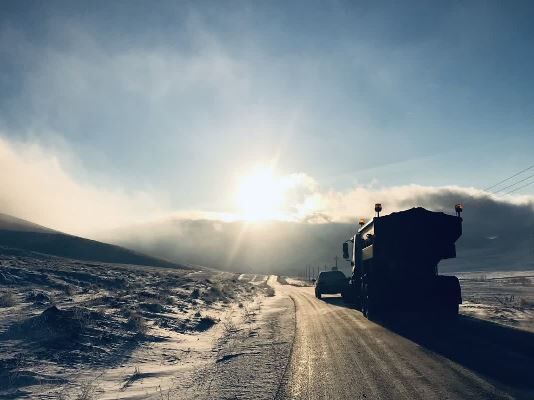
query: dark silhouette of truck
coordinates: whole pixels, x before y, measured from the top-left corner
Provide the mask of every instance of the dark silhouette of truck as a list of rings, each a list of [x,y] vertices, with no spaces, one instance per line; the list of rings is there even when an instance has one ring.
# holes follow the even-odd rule
[[[385,312],[406,310],[427,311],[441,315],[456,316],[462,300],[460,284],[456,276],[438,276],[438,264],[441,259],[456,258],[455,243],[462,233],[462,219],[460,215],[463,208],[460,204],[456,205],[457,216],[449,215],[439,212],[432,212],[422,208],[414,208],[380,217],[381,205],[377,204],[374,208],[378,216],[365,223],[360,219],[360,227],[357,233],[343,244],[343,257],[350,260],[354,270],[348,284],[342,294],[344,301],[355,304],[370,319]],[[349,256],[349,245],[352,245],[352,257]]]

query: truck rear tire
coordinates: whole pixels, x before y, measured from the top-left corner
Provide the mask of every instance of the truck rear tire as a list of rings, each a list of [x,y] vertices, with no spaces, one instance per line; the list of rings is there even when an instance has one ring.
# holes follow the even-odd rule
[[[322,297],[322,295],[320,291],[316,290],[315,293],[315,297],[319,299],[323,298]]]

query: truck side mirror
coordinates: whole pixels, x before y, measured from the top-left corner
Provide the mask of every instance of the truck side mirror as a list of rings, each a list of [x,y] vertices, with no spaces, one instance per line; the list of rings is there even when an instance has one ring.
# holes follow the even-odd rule
[[[349,259],[349,255],[348,244],[349,243],[345,242],[343,244],[343,258],[345,259]]]

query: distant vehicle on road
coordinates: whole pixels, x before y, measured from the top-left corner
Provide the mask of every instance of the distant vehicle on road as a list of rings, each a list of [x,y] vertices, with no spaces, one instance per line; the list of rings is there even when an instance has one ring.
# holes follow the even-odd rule
[[[426,311],[454,316],[458,314],[459,305],[462,301],[460,284],[456,276],[438,276],[438,263],[443,259],[456,257],[455,243],[462,233],[462,219],[460,215],[463,208],[460,204],[455,205],[457,216],[429,211],[423,208],[414,208],[380,217],[381,205],[377,204],[375,208],[377,216],[366,223],[362,219],[360,223],[361,227],[355,235],[343,243],[343,257],[351,261],[353,272],[346,289],[342,294],[344,300],[357,306],[368,319],[384,312],[407,310]],[[352,248],[352,258],[349,254],[349,243]]]
[[[315,296],[320,300],[323,294],[340,294],[344,291],[347,284],[347,277],[341,271],[335,270],[330,271],[321,271],[315,283]]]

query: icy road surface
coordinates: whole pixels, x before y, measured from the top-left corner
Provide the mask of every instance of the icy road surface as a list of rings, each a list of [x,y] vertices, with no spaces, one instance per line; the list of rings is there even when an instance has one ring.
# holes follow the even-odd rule
[[[276,284],[277,294],[293,299],[296,311],[296,330],[290,362],[275,398],[282,399],[506,399],[511,398],[534,399],[534,334],[461,315],[456,323],[425,322],[421,323],[407,317],[400,322],[387,324],[370,322],[357,310],[345,307],[340,298],[332,296],[319,300],[314,297],[313,288]]]

